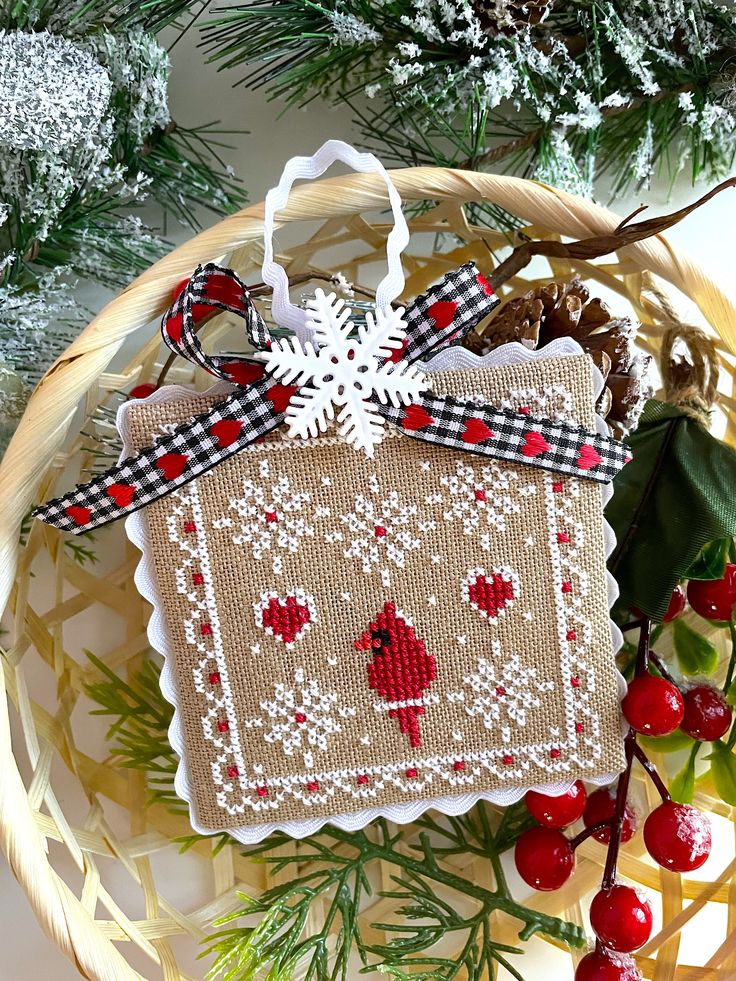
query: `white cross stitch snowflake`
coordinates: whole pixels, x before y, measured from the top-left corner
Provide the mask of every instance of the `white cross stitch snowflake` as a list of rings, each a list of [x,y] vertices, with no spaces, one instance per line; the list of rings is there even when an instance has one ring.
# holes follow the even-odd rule
[[[502,468],[496,462],[484,465],[476,472],[475,468],[458,460],[455,475],[442,475],[440,482],[447,489],[448,498],[442,495],[428,495],[425,499],[428,504],[449,504],[443,512],[445,521],[461,521],[465,535],[473,534],[479,529],[481,522],[499,532],[506,531],[506,517],[520,513],[521,507],[517,496],[529,493],[529,487],[535,485],[522,485],[518,483],[520,476],[518,471]],[[491,547],[490,535],[482,535],[481,546],[487,550]]]
[[[492,642],[493,659],[482,657],[478,659],[476,672],[464,677],[463,681],[470,689],[472,694],[467,697],[464,692],[451,693],[450,700],[465,703],[465,712],[472,717],[481,716],[485,729],[498,729],[504,742],[510,742],[513,728],[526,726],[528,712],[541,705],[543,695],[554,688],[554,681],[538,681],[538,673],[535,667],[524,664],[518,654],[512,654],[508,660],[503,661],[500,642],[495,638]]]
[[[337,709],[338,696],[336,692],[322,690],[319,682],[313,678],[307,678],[303,667],[295,670],[293,686],[289,687],[283,683],[276,683],[273,699],[260,701],[260,707],[274,723],[263,735],[268,743],[281,743],[284,754],[291,757],[298,751],[302,753],[304,766],[309,769],[314,765],[313,750],[326,751],[328,747],[328,738],[342,732],[342,727],[337,717],[355,715],[355,708]]]
[[[574,422],[573,413],[573,402],[571,393],[560,383],[551,383],[542,389],[536,388],[522,388],[510,390],[509,395],[500,402],[501,407],[515,411],[550,419],[559,422]]]
[[[290,436],[313,437],[326,430],[328,422],[335,418],[335,406],[343,406],[337,417],[338,433],[347,442],[372,457],[376,445],[383,439],[384,421],[372,399],[376,398],[381,404],[406,405],[417,399],[426,386],[421,372],[407,362],[383,361],[401,348],[406,336],[402,309],[383,308],[366,314],[366,322],[357,326],[357,337],[349,337],[355,326],[350,320],[351,311],[343,300],[318,288],[306,306],[311,316],[307,325],[314,329],[313,340],[302,345],[297,337],[276,339],[264,357],[269,372],[283,384],[300,384],[300,391],[292,397],[285,416]]]
[[[242,519],[238,525],[227,514],[212,521],[215,528],[238,528],[232,538],[233,544],[248,547],[254,559],[261,560],[267,553],[271,553],[273,571],[279,575],[282,570],[282,558],[278,551],[297,552],[302,538],[314,536],[314,526],[309,523],[307,508],[311,501],[310,492],[293,490],[288,476],[283,475],[271,484],[261,485],[248,478],[244,481],[242,498],[230,498],[229,505]]]
[[[390,585],[390,565],[404,569],[407,553],[419,549],[421,544],[413,531],[418,509],[415,503],[403,503],[396,489],[389,491],[387,496],[381,499],[379,482],[375,474],[368,480],[368,488],[376,496],[372,498],[362,493],[357,494],[353,511],[340,516],[353,538],[344,553],[347,558],[355,558],[361,563],[363,572],[369,574],[379,567],[382,583],[386,586]],[[343,539],[340,533],[329,540]]]

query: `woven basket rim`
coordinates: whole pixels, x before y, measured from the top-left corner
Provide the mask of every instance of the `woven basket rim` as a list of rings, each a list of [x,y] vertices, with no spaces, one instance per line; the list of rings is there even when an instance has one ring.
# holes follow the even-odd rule
[[[167,307],[172,289],[201,262],[221,260],[225,255],[262,237],[263,202],[242,209],[184,243],[141,274],[100,312],[53,365],[36,388],[0,466],[0,607],[5,607],[15,577],[20,523],[34,501],[42,476],[62,446],[78,402],[107,367],[127,336],[147,325]],[[49,860],[12,751],[6,698],[0,697],[0,843],[44,930],[85,976],[113,981],[139,977],[108,938],[96,927],[93,917],[59,877]],[[496,204],[525,221],[567,237],[581,238],[613,231],[622,219],[610,210],[545,184],[514,177],[418,166],[389,172],[404,201],[430,200],[463,203],[480,200]],[[731,352],[736,353],[736,306],[700,265],[659,235],[620,251],[636,276],[646,269],[667,281],[689,296]],[[323,219],[380,210],[387,205],[387,191],[380,176],[371,174],[327,178],[295,189],[277,219],[277,228],[298,220]]]

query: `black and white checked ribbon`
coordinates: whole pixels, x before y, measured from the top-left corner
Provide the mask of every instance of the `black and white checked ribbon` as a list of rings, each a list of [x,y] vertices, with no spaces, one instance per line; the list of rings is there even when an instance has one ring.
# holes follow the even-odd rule
[[[605,436],[568,424],[526,415],[515,411],[458,399],[451,396],[437,396],[427,393],[409,407],[380,406],[380,410],[385,419],[403,430],[406,434],[423,442],[439,444],[446,448],[478,454],[605,483],[610,482],[629,459],[630,449],[624,444]]]
[[[199,342],[195,326],[213,311],[226,310],[244,318],[247,337],[256,350],[268,350],[272,335],[250,300],[246,285],[231,271],[210,263],[197,269],[162,320],[162,336],[170,349],[213,374],[238,386],[231,395],[93,480],[39,507],[33,515],[63,530],[78,534],[96,528],[145,506],[199,476],[282,425],[287,404],[297,388],[276,383],[265,372],[263,364],[247,357],[207,355]],[[416,439],[603,482],[610,481],[627,460],[628,449],[617,441],[581,429],[447,397],[428,394],[409,407],[377,406],[383,416]],[[409,306],[405,314],[408,341],[400,357],[416,362],[435,350],[460,340],[500,302],[473,263],[469,263],[452,272]]]

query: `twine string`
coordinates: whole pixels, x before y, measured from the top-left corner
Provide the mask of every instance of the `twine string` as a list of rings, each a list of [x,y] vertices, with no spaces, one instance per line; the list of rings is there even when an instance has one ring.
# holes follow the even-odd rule
[[[660,366],[664,401],[674,405],[702,425],[709,429],[711,413],[718,399],[719,359],[714,340],[700,327],[682,320],[670,298],[662,289],[650,273],[644,273],[644,290],[656,300],[664,315],[660,353]]]

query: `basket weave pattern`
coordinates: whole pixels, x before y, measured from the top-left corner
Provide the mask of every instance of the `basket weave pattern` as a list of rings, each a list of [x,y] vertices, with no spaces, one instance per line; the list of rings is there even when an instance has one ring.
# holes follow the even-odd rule
[[[152,856],[189,830],[187,818],[147,804],[142,776],[106,760],[103,745],[92,755],[78,747],[73,726],[90,705],[76,706],[95,670],[70,650],[84,647],[83,618],[117,615],[125,620],[125,641],[94,653],[121,675],[134,671],[149,650],[145,630],[148,613],[131,580],[139,555],[123,541],[122,529],[105,532],[104,543],[116,541],[120,560],[102,573],[73,563],[55,530],[36,522],[20,548],[20,523],[40,494],[48,496],[61,472],[68,487],[91,462],[84,436],[69,433],[88,430],[93,413],[117,403],[115,393],[158,376],[161,353],[155,320],[168,304],[172,289],[201,262],[227,259],[249,283],[260,278],[263,208],[259,204],[234,215],[174,251],[138,278],[95,318],[38,386],[0,468],[0,606],[10,605],[2,679],[8,698],[0,696],[0,843],[43,928],[84,977],[114,981],[138,977],[188,978],[178,967],[172,938],[185,934],[199,942],[214,919],[237,906],[236,889],[255,895],[267,884],[265,866],[250,863],[229,846],[212,858],[210,843],[200,842],[194,850],[211,868],[211,898],[203,908],[186,914],[168,899],[176,890],[156,877]],[[614,230],[621,218],[590,203],[540,184],[507,177],[418,167],[390,173],[404,202],[433,202],[433,207],[411,221],[412,244],[404,260],[407,296],[415,296],[445,272],[471,259],[487,274],[509,242],[505,236],[467,221],[465,204],[490,201],[521,218],[530,237],[582,238]],[[507,296],[517,295],[538,282],[569,277],[575,271],[621,296],[643,323],[641,346],[656,353],[666,313],[645,292],[646,270],[677,288],[697,306],[717,337],[728,385],[732,386],[736,335],[736,308],[698,265],[657,236],[596,264],[553,261],[541,275],[536,265],[503,287]],[[379,177],[363,175],[324,180],[295,191],[278,218],[281,227],[300,220],[319,221],[319,227],[304,244],[286,250],[279,258],[291,275],[340,271],[355,284],[364,283],[383,259],[388,224],[368,219],[386,207],[386,191]],[[731,932],[704,968],[678,964],[679,933],[706,903],[728,904],[728,931],[736,918],[736,860],[712,884],[679,878],[646,862],[640,834],[623,851],[621,874],[662,894],[664,927],[637,957],[646,977],[660,981],[728,978],[735,971],[736,933]],[[580,849],[577,873],[557,894],[535,894],[530,902],[546,912],[584,923],[580,899],[599,882],[606,851],[590,840]],[[106,883],[111,858],[140,894],[145,915],[133,920],[117,903]],[[59,767],[69,771],[87,803],[86,813],[67,818],[54,790]],[[22,780],[11,743],[9,706],[30,762],[31,776]],[[707,782],[699,785],[695,803],[705,810],[732,817]],[[41,567],[54,588],[51,602],[37,600],[32,571]],[[106,813],[110,800],[129,812],[128,834],[121,834]],[[736,405],[731,388],[722,398],[730,439],[736,426]],[[177,366],[168,379],[206,388],[206,379]],[[124,343],[138,349],[122,369],[110,372],[110,362]],[[512,921],[499,916],[496,940],[513,943],[517,935]],[[368,924],[391,916],[378,898],[362,915]],[[143,975],[129,964],[134,946],[150,959]],[[208,330],[209,338],[228,328],[221,317]],[[66,884],[60,870],[72,864],[79,872]],[[55,680],[54,708],[47,708]]]

